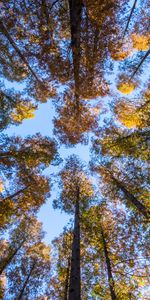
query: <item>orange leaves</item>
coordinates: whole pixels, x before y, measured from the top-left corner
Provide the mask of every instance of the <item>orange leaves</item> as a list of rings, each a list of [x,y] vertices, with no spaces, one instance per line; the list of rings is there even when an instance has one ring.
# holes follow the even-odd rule
[[[97,122],[97,118],[96,114],[91,112],[90,107],[82,102],[76,103],[76,101],[73,97],[73,99],[67,99],[70,95],[69,93],[66,98],[64,100],[64,105],[59,107],[58,112],[59,112],[59,116],[58,117],[54,119],[55,128],[55,132],[59,137],[62,142],[68,144],[76,144],[80,142],[84,142],[85,140],[85,134],[90,131],[96,126]]]
[[[138,127],[139,125],[140,127],[141,121],[140,114],[138,112],[136,108],[133,104],[128,103],[124,101],[123,101],[119,103],[118,104],[115,109],[115,111],[117,115],[118,120],[129,129]]]
[[[124,94],[129,94],[133,92],[136,86],[134,83],[130,82],[123,82],[123,81],[119,83],[117,87],[120,92]]]
[[[132,34],[131,37],[133,43],[133,47],[139,51],[145,51],[149,49],[150,45],[150,36],[149,34],[145,35],[138,34],[134,33],[136,34]]]
[[[94,99],[98,97],[103,97],[108,95],[109,91],[109,84],[105,80],[101,78],[95,77],[91,82],[90,78],[88,81],[88,78],[82,82],[80,90],[80,94],[81,98],[86,99],[84,100],[89,100]]]
[[[119,60],[121,61],[129,57],[132,53],[132,43],[131,45],[130,41],[126,40],[122,42],[120,42],[118,41],[117,45],[116,45],[112,43],[110,43],[109,48],[110,54],[113,60]]]
[[[4,188],[3,182],[0,178],[0,193],[3,192]]]

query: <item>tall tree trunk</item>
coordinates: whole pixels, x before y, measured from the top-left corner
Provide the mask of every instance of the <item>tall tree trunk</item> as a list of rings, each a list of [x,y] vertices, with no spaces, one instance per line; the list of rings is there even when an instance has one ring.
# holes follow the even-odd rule
[[[21,300],[23,296],[25,289],[28,283],[32,273],[35,267],[35,262],[34,262],[26,279],[21,290],[19,295],[16,300]]]
[[[7,256],[9,257],[5,260],[3,262],[0,266],[0,276],[2,274],[5,269],[10,263],[15,256],[23,245],[25,241],[25,238],[20,244],[14,251],[10,256]]]
[[[149,214],[146,209],[146,208],[134,195],[130,193],[124,185],[124,184],[114,177],[112,173],[107,169],[107,172],[108,170],[112,178],[116,184],[124,193],[127,198],[127,199],[132,205],[132,206],[136,207],[136,208],[141,215],[142,213],[145,218],[149,218]]]
[[[102,226],[101,225],[100,230],[101,234],[103,243],[105,258],[107,270],[108,278],[109,285],[111,297],[112,300],[117,300],[116,294],[115,293],[115,289],[113,276],[112,271],[111,264],[108,252],[107,245],[104,234]]]
[[[79,204],[80,198],[79,193],[79,189],[78,187],[77,194],[75,210],[75,212],[74,229],[73,236],[72,250],[71,265],[70,279],[69,288],[69,295],[68,299],[71,300],[80,300],[81,298],[81,290],[80,271],[80,211]]]
[[[137,1],[137,0],[134,1],[134,2],[129,16],[125,30],[123,34],[123,40],[125,36],[125,35],[128,30],[129,24],[131,20],[133,13],[134,12]]]
[[[121,182],[117,180],[118,181],[116,181],[121,190],[122,190],[130,203],[135,207],[136,207],[137,210],[146,218],[148,218],[148,213],[144,205],[132,194],[131,194]]]
[[[10,199],[12,199],[25,191],[28,187],[27,185],[26,187],[25,187],[10,195],[3,199],[1,199],[2,202],[6,201]]]
[[[135,75],[138,71],[145,60],[149,55],[150,53],[150,47],[149,49],[144,56],[138,65],[130,78],[131,81],[133,79]]]
[[[0,22],[0,30],[5,36],[8,40],[11,45],[15,50],[21,59],[30,71],[34,77],[38,82],[41,82],[38,77],[29,64],[25,57],[20,50],[13,39],[12,38],[8,31],[6,27],[3,23],[1,19]]]
[[[75,97],[77,102],[79,101],[80,87],[80,81],[79,77],[80,67],[80,60],[81,52],[80,41],[81,23],[82,5],[82,1],[80,0],[68,0],[69,2],[70,21],[71,33],[71,43],[73,62],[74,77],[75,87]]]
[[[69,280],[70,272],[71,260],[69,255],[68,260],[68,262],[66,275],[65,284],[64,299],[64,300],[68,300],[68,296],[69,284]]]

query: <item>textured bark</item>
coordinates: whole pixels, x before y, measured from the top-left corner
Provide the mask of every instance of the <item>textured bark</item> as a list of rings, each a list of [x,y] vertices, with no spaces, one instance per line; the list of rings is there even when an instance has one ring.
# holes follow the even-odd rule
[[[64,299],[64,300],[68,300],[68,296],[69,286],[69,282],[70,270],[71,260],[69,256],[68,258],[68,262],[66,275],[65,284]]]
[[[113,300],[117,300],[117,298],[115,292],[114,280],[113,277],[111,264],[108,252],[107,245],[104,234],[102,226],[101,226],[100,230],[102,238],[104,250],[106,264],[108,277],[109,286],[110,290],[111,298]]]
[[[15,50],[21,59],[25,64],[35,78],[38,82],[41,82],[38,77],[29,64],[25,57],[20,50],[13,39],[12,38],[8,31],[6,27],[3,23],[1,19],[0,22],[0,30],[5,36],[8,40],[9,42]]]
[[[23,295],[26,287],[28,283],[33,271],[35,267],[35,262],[34,262],[26,279],[21,290],[19,295],[16,300],[20,300],[23,299]]]
[[[82,5],[82,1],[80,0],[68,0],[69,2],[70,21],[71,33],[71,43],[73,62],[74,75],[75,89],[75,95],[77,103],[78,101],[78,100],[80,92],[80,81],[79,77],[80,67],[80,60],[81,52],[80,41],[81,23]]]
[[[20,244],[14,251],[15,252],[11,252],[13,253],[5,260],[3,262],[0,267],[0,276],[2,274],[5,269],[10,263],[15,256],[23,245],[25,241],[25,238]]]
[[[70,277],[69,290],[69,295],[68,299],[71,300],[80,300],[81,298],[81,290],[80,271],[80,229],[79,202],[80,201],[79,196],[79,190],[78,188],[77,195],[75,210],[75,215],[74,228],[73,239],[72,248],[71,267]]]

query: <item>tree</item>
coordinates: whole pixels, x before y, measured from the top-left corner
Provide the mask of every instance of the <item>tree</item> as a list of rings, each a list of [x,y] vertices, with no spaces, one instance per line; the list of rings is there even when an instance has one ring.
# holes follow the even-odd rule
[[[68,300],[69,284],[70,275],[71,255],[72,233],[71,231],[65,228],[64,231],[59,237],[54,239],[52,243],[53,244],[52,251],[54,263],[53,264],[54,274],[56,275],[51,276],[49,283],[49,288],[48,286],[47,294],[51,299],[55,299],[56,297],[59,299]]]
[[[34,110],[38,107],[30,101],[28,100],[23,99],[21,94],[20,93],[16,93],[11,90],[7,90],[2,87],[1,91],[0,92],[0,100],[1,98],[0,105],[1,110],[0,119],[0,131],[5,129],[8,125],[13,124],[17,125],[21,123],[24,119],[34,117]]]
[[[9,241],[1,241],[1,250],[2,254],[0,266],[0,274],[2,274],[5,270],[12,262],[13,261],[17,261],[22,252],[23,250],[23,252],[36,242],[35,241],[39,240],[43,237],[43,233],[41,229],[41,224],[37,221],[35,217],[31,216],[33,217],[28,217],[20,218],[22,219],[16,223],[18,223],[16,228],[13,228],[9,230],[10,237]]]
[[[85,172],[82,165],[76,156],[71,156],[66,162],[64,169],[60,173],[61,182],[60,183],[62,188],[60,196],[54,203],[56,208],[60,208],[64,210],[69,213],[74,213],[74,223],[73,236],[72,249],[71,266],[69,288],[69,294],[68,299],[81,299],[80,285],[81,287],[80,276],[80,222],[83,210],[84,210],[88,207],[88,203],[93,197],[94,192],[93,191],[92,185]]]
[[[137,299],[138,295],[140,298],[140,292],[142,285],[146,287],[147,283],[146,275],[147,273],[147,255],[145,251],[146,244],[146,234],[145,236],[143,225],[136,224],[130,220],[123,209],[114,210],[113,205],[107,206],[105,201],[101,199],[99,204],[90,208],[84,215],[83,222],[83,243],[85,248],[84,259],[84,266],[82,278],[88,283],[88,295],[89,299],[95,299],[100,296],[103,299],[129,299],[129,295],[133,299]],[[143,232],[143,241],[141,241],[141,232]],[[139,249],[143,250],[142,257]],[[143,269],[143,272],[139,273],[139,269]]]
[[[47,167],[52,160],[57,159],[56,150],[56,143],[49,138],[44,138],[39,133],[34,136],[23,139],[19,137],[9,137],[5,135],[2,135],[1,146],[2,144],[1,150],[2,149],[0,156],[1,165],[0,166],[3,177],[3,185],[4,187],[1,193],[1,226],[7,226],[11,222],[14,217],[18,216],[18,217],[25,213],[35,213],[44,202],[49,195],[50,187],[49,179],[42,174],[42,170]],[[7,182],[7,186],[5,186],[5,182]]]
[[[123,39],[124,38],[126,33],[128,30],[129,25],[133,14],[137,3],[137,0],[134,1],[134,2],[129,16],[127,22],[123,35]]]
[[[27,167],[31,167],[35,168],[39,166],[43,166],[44,167],[48,166],[51,161],[56,153],[56,147],[55,143],[52,139],[47,137],[43,137],[39,134],[37,133],[36,135],[27,137],[28,138],[23,139],[20,137],[9,137],[5,135],[2,136],[2,141],[1,141],[3,149],[3,150],[0,151],[0,157],[1,163],[8,166],[23,165],[23,164],[27,166]]]
[[[41,295],[46,287],[46,282],[50,274],[50,247],[45,245],[42,240],[43,236],[41,229],[41,224],[37,223],[35,217],[34,220],[32,218],[32,224],[29,228],[28,235],[26,231],[26,238],[23,248],[19,248],[23,251],[17,251],[13,259],[9,262],[9,266],[7,265],[6,273],[8,280],[8,289],[6,293],[14,297],[19,300],[25,297],[30,297],[30,299],[35,299],[35,297]],[[23,228],[20,227],[22,235],[25,235],[22,231]],[[15,239],[19,239],[18,233]],[[26,224],[27,227],[27,221]]]
[[[82,143],[86,142],[86,135],[89,131],[93,130],[96,126],[97,125],[98,117],[94,111],[92,111],[92,107],[89,106],[82,101],[80,100],[78,104],[74,101],[74,97],[72,91],[66,91],[66,92],[63,96],[63,102],[61,105],[57,106],[58,117],[54,119],[54,124],[55,126],[54,133],[58,135],[60,141],[68,145],[74,145],[80,142]]]
[[[103,131],[99,132],[97,130],[97,137],[93,143],[94,146],[93,146],[96,151],[101,153],[115,158],[132,156],[137,159],[141,159],[146,161],[149,156],[148,150],[149,130],[148,128],[138,129],[139,130],[129,131],[125,130],[122,128],[119,129],[116,125],[111,125],[111,126],[104,128]]]
[[[145,187],[142,187],[142,183],[141,183],[140,176],[135,177],[133,183],[130,182],[131,178],[132,178],[129,173],[128,177],[123,171],[125,170],[119,170],[115,164],[111,164],[113,165],[100,165],[96,167],[95,166],[95,171],[100,175],[105,185],[105,188],[103,189],[103,193],[108,195],[109,193],[109,197],[114,199],[115,197],[116,199],[119,194],[119,198],[124,199],[125,196],[125,198],[130,205],[128,206],[136,210],[139,214],[143,215],[147,220],[149,216],[149,210],[147,206],[146,208],[146,201],[144,204],[142,194],[144,195],[146,192]],[[123,197],[120,195],[119,191],[123,193]],[[136,184],[138,184],[138,188],[136,188]],[[137,196],[133,195],[135,194],[139,195]],[[142,201],[139,200],[141,197]],[[135,168],[134,173],[136,169],[137,168]],[[108,186],[108,191],[107,189]],[[148,194],[148,189],[147,192]]]
[[[140,99],[139,103],[134,104],[136,103],[135,102],[127,103],[127,101],[123,100],[117,103],[116,108],[115,106],[115,111],[117,119],[126,127],[129,129],[135,128],[137,129],[148,128],[149,122],[148,113],[149,103],[148,96],[146,100],[146,98],[141,101]]]

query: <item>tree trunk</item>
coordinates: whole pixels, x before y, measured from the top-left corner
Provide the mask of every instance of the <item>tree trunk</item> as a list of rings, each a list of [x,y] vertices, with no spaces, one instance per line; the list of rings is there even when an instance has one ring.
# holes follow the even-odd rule
[[[107,170],[110,174],[110,175],[118,187],[119,188],[122,190],[127,198],[127,199],[132,205],[132,206],[136,207],[136,208],[140,214],[144,214],[142,215],[147,219],[149,218],[149,214],[146,209],[144,205],[132,194],[128,191],[124,185],[124,184],[114,177],[112,173],[107,169]]]
[[[122,183],[117,180],[116,183],[117,181],[118,185],[120,188],[124,193],[128,200],[128,202],[129,200],[131,204],[136,207],[137,210],[146,218],[148,218],[148,213],[144,205],[138,200],[137,199],[137,198],[126,189]]]
[[[79,187],[77,191],[77,196],[75,210],[74,230],[73,235],[72,251],[71,264],[70,280],[69,287],[69,295],[68,299],[71,300],[80,300],[81,298],[81,291],[80,272],[80,224],[79,199]]]
[[[149,49],[144,56],[138,65],[130,78],[130,81],[133,79],[135,75],[138,71],[141,66],[147,57],[149,56],[150,52],[150,47]]]
[[[138,0],[135,0],[130,13],[127,23],[125,30],[123,34],[123,40],[125,36],[125,35],[128,30],[129,24],[131,20],[133,14],[137,1]]]
[[[68,0],[69,2],[70,19],[71,35],[71,43],[73,62],[74,77],[75,87],[75,95],[78,102],[78,97],[80,93],[79,83],[80,61],[81,50],[80,47],[80,40],[81,22],[82,5],[82,1],[80,0]]]
[[[20,244],[17,249],[15,249],[13,253],[5,260],[3,262],[1,266],[0,267],[0,276],[2,274],[5,269],[10,263],[15,256],[18,252],[24,243],[25,242],[25,238]]]
[[[65,284],[64,299],[64,300],[68,300],[68,296],[69,284],[69,280],[70,270],[71,260],[69,255],[68,260],[68,262],[66,275]]]
[[[108,252],[107,245],[104,235],[103,229],[101,225],[101,230],[100,228],[103,243],[104,249],[105,258],[107,270],[108,278],[109,285],[111,297],[112,300],[117,300],[116,294],[115,293],[115,289],[113,276],[112,271],[111,264]]]
[[[35,266],[35,262],[34,262],[26,279],[21,290],[19,295],[16,300],[21,300],[23,296],[25,289],[28,283],[30,278]]]
[[[8,40],[11,45],[15,50],[19,56],[25,64],[30,71],[34,77],[38,82],[41,82],[34,71],[33,70],[24,56],[16,44],[14,40],[13,40],[6,27],[3,23],[1,19],[0,22],[0,30],[5,36]]]
[[[20,194],[25,191],[28,187],[28,186],[25,187],[19,190],[13,194],[12,194],[1,200],[2,202],[6,201],[10,199],[12,199]]]

